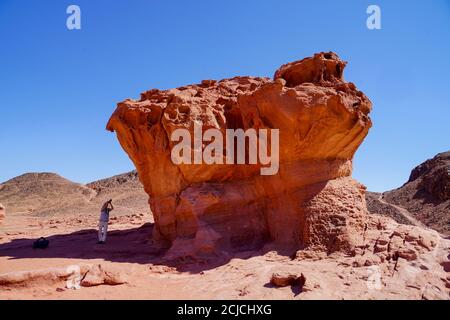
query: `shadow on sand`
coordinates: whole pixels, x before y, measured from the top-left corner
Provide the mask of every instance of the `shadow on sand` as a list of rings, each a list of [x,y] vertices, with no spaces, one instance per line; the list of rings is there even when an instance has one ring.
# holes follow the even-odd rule
[[[114,230],[108,232],[107,244],[102,245],[97,243],[97,229],[87,229],[65,234],[58,234],[47,237],[50,242],[48,249],[33,249],[32,244],[37,239],[26,238],[14,239],[7,243],[0,244],[0,256],[7,256],[11,259],[34,258],[56,258],[79,259],[102,259],[113,262],[148,263],[157,256],[161,254],[161,250],[157,251],[152,246],[151,237],[154,224],[148,223],[139,227],[123,230]]]
[[[50,242],[48,249],[33,249],[32,245],[36,238],[24,238],[14,239],[7,243],[0,244],[0,256],[7,257],[11,259],[45,259],[58,258],[87,260],[92,259],[101,259],[112,262],[161,265],[175,268],[179,271],[183,272],[198,273],[224,265],[234,258],[245,259],[265,254],[269,249],[258,249],[233,253],[229,253],[201,258],[188,256],[170,260],[166,259],[164,255],[167,249],[154,245],[151,239],[154,226],[152,223],[147,223],[139,227],[121,230],[108,231],[107,243],[103,245],[97,243],[97,229],[87,229],[65,234],[58,234],[47,237]],[[293,252],[284,250],[276,250],[279,254],[287,257],[292,256]]]

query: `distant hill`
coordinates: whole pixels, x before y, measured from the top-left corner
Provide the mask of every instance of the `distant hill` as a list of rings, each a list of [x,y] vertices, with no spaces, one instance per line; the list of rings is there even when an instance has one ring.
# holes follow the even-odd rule
[[[140,181],[136,170],[125,173],[89,183],[86,186],[96,192],[96,196],[94,200],[96,203],[96,208],[108,199],[113,199],[115,207],[120,208],[123,213],[131,214],[138,213],[146,213],[150,212],[148,201],[148,195],[146,194]]]
[[[29,173],[19,176],[0,184],[0,202],[5,206],[7,215],[12,215],[16,214],[27,215],[50,216],[73,215],[97,214],[104,201],[113,198],[116,209],[115,214],[145,213],[150,211],[148,204],[148,198],[140,182],[136,171],[130,172],[93,182],[85,185],[73,182],[53,173]]]
[[[123,215],[149,213],[148,196],[144,191],[136,170],[89,183],[85,185],[73,182],[53,173],[27,173],[0,184],[0,203],[5,206],[7,215],[34,215],[38,216],[85,215],[98,214],[99,209],[106,199],[113,199],[116,208],[115,215]],[[369,212],[389,216],[398,222],[405,224],[424,225],[434,229],[446,235],[450,235],[450,152],[446,152],[437,155],[432,159],[426,161],[412,170],[409,180],[400,188],[382,193],[367,192],[366,197]]]
[[[372,213],[382,214],[390,216],[401,223],[414,224],[422,224],[438,231],[446,235],[450,235],[450,151],[437,155],[433,158],[426,161],[413,169],[407,182],[401,187],[381,194],[377,193],[368,192],[366,196],[369,211]]]

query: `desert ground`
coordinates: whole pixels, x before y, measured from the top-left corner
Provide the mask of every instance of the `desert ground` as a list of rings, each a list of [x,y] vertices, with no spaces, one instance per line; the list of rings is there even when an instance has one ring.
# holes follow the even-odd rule
[[[283,252],[269,246],[256,251],[248,251],[205,259],[189,257],[166,259],[162,250],[152,245],[151,236],[153,225],[150,214],[123,215],[112,219],[106,246],[97,244],[97,217],[95,213],[90,216],[80,218],[38,219],[21,215],[7,216],[0,230],[0,299],[449,299],[450,256],[444,256],[449,249],[449,240],[441,239],[433,251],[414,261],[400,259],[397,265],[392,264],[376,266],[354,257],[349,257],[338,254],[326,257],[298,252]],[[74,265],[101,265],[103,269],[114,274],[122,284],[104,284],[81,287],[77,289],[67,287],[67,275],[57,277],[58,270],[66,270]],[[304,287],[294,285],[283,287],[274,286],[270,281],[273,273],[301,273],[307,278]],[[32,249],[32,242],[41,235],[51,240],[48,249]]]

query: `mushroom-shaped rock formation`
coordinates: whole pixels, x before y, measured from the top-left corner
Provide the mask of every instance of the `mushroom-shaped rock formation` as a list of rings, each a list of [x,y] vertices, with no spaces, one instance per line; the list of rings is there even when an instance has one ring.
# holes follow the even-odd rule
[[[364,232],[366,215],[365,188],[351,178],[353,155],[367,134],[371,124],[369,116],[371,101],[351,83],[343,80],[343,71],[346,63],[331,52],[316,54],[312,57],[284,65],[275,73],[274,79],[255,77],[236,77],[219,81],[207,80],[201,83],[163,91],[155,89],[142,93],[140,100],[126,100],[120,103],[107,124],[107,129],[116,132],[119,142],[135,165],[144,188],[150,197],[149,203],[155,219],[154,240],[167,241],[173,249],[209,253],[218,250],[243,249],[257,246],[269,241],[290,248],[312,247],[329,252],[338,251],[351,252],[355,243],[359,242]],[[202,133],[209,129],[218,129],[225,137],[229,129],[260,132],[264,129],[279,132],[279,169],[268,175],[261,174],[262,162],[249,164],[251,155],[250,144],[245,145],[245,164],[229,163],[224,159],[209,165],[203,161],[193,164],[174,162],[170,153],[179,142],[172,141],[175,129],[187,129],[194,137],[197,124],[202,124]],[[204,151],[209,145],[204,139],[199,148],[191,144],[192,153]],[[276,141],[271,138],[266,146],[274,153]]]

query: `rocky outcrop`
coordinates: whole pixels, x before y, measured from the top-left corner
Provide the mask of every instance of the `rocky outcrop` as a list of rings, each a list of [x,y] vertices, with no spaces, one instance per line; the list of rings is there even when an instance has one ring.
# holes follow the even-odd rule
[[[352,84],[343,80],[344,63],[335,53],[321,53],[309,58],[284,65],[276,71],[273,79],[256,77],[237,77],[218,81],[206,80],[201,83],[163,91],[155,89],[142,93],[140,100],[126,100],[120,103],[107,124],[107,129],[116,132],[119,142],[136,166],[141,181],[150,198],[149,203],[155,218],[154,239],[169,242],[174,250],[193,250],[199,253],[210,253],[220,249],[244,248],[257,246],[268,240],[294,248],[315,247],[328,252],[353,250],[353,246],[364,234],[366,209],[363,186],[351,179],[353,155],[367,134],[371,124],[369,116],[371,101]],[[279,130],[279,170],[273,175],[260,175],[264,164],[175,164],[171,158],[171,151],[176,144],[171,138],[175,130],[185,128],[194,136],[195,124],[203,124],[203,132],[212,128],[218,129],[225,137],[227,129]],[[206,149],[208,142],[199,147],[189,146],[193,153]],[[269,150],[274,150],[276,140],[269,140]],[[250,146],[246,147],[246,159],[250,158]]]
[[[372,192],[368,191],[365,195],[366,198],[367,208],[370,213],[387,216],[402,224],[406,224],[413,225],[404,214],[402,214],[401,210],[397,207],[385,202],[383,198],[383,194],[381,193]]]
[[[84,274],[80,281],[80,285],[84,287],[89,287],[103,285],[118,285],[123,284],[127,282],[126,277],[123,273],[120,273],[117,269],[113,269],[110,267],[106,267],[100,264],[98,264],[90,267],[88,271]]]
[[[62,285],[69,289],[79,289],[80,287],[89,287],[101,285],[119,285],[127,282],[126,275],[122,273],[116,268],[110,265],[92,264],[82,264],[78,265],[71,265],[65,268],[52,268],[27,271],[16,271],[0,274],[0,289],[11,288],[27,288],[46,285]]]
[[[393,218],[398,222],[419,225],[423,224],[436,230],[445,235],[450,235],[450,152],[445,152],[437,155],[433,158],[426,161],[412,170],[409,180],[402,187],[381,194],[369,193],[366,196],[369,210],[371,213],[387,215]],[[418,224],[413,222],[418,220]]]
[[[426,161],[412,170],[410,177],[407,183],[413,183],[414,181],[418,181],[418,196],[432,201],[434,200],[442,202],[450,200],[450,151],[448,151],[437,155],[433,158]]]

